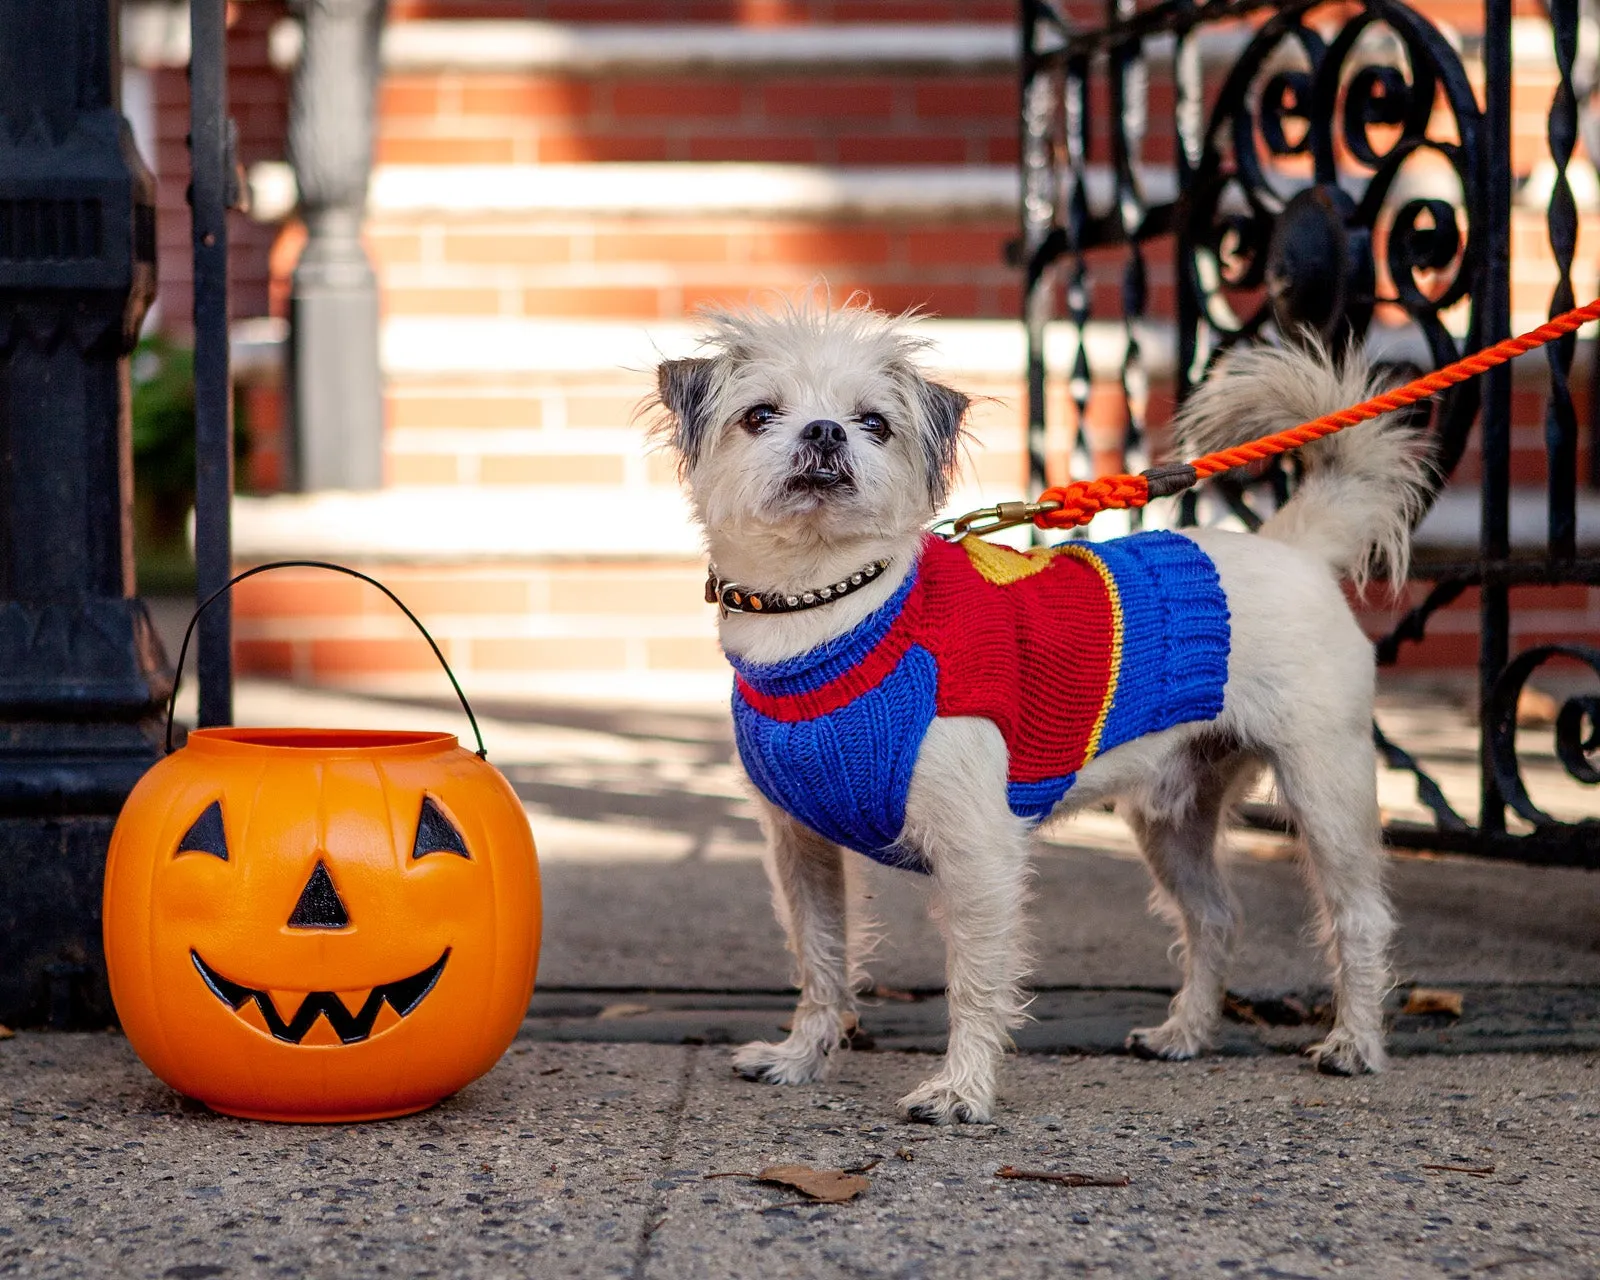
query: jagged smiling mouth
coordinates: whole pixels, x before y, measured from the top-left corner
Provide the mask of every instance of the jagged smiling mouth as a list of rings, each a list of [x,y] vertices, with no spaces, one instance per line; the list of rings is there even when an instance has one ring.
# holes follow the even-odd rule
[[[344,1046],[362,1042],[370,1037],[386,1003],[398,1017],[390,1025],[411,1013],[436,985],[451,952],[448,947],[432,965],[408,977],[362,991],[348,992],[349,1003],[334,991],[308,991],[291,1017],[285,1022],[269,993],[231,981],[218,973],[191,948],[191,958],[202,979],[217,998],[238,1014],[252,1001],[268,1032],[276,1039],[300,1045],[319,1018],[324,1018]],[[356,1013],[350,1013],[350,1004],[358,1005]]]

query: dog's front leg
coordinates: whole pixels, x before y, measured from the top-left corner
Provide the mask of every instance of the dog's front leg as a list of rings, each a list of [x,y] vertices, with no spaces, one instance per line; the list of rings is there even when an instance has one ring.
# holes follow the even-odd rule
[[[797,961],[800,994],[788,1038],[776,1045],[761,1040],[744,1045],[733,1057],[734,1069],[747,1078],[781,1084],[807,1083],[820,1078],[829,1054],[839,1045],[854,1004],[848,948],[846,891],[842,850],[759,796],[757,801],[768,840],[768,870],[778,914],[788,933],[789,946]]]
[[[1025,824],[1010,811],[1006,795],[1007,751],[997,728],[985,719],[943,719],[934,721],[923,744],[909,792],[903,841],[921,852],[930,865],[935,884],[938,917],[946,940],[949,1042],[941,1070],[899,1101],[900,1110],[910,1120],[940,1124],[989,1121],[993,1112],[999,1063],[1010,1042],[1009,1029],[1023,1022],[1021,984],[1027,966],[1021,933],[1030,840]]]

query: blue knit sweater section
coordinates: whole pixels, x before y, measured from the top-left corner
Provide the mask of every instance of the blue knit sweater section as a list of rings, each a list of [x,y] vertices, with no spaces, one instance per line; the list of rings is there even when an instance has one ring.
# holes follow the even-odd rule
[[[937,667],[931,653],[913,645],[885,679],[842,711],[795,723],[775,721],[754,710],[735,690],[733,708],[736,742],[748,775],[766,798],[824,837],[890,866],[926,872],[921,857],[898,846],[911,778],[923,737],[935,717]],[[773,664],[748,663],[730,655],[731,664],[751,685],[775,696],[815,691],[860,662],[881,641],[899,615],[918,578],[915,568],[887,602],[850,632],[796,658]]]

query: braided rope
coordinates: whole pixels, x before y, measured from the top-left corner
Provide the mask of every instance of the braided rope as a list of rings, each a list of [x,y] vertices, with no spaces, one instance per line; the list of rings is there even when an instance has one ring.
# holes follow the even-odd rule
[[[1577,330],[1584,324],[1600,318],[1600,298],[1586,305],[1573,309],[1524,334],[1511,337],[1398,388],[1304,424],[1241,445],[1204,455],[1187,463],[1198,480],[1300,447],[1343,429],[1411,405]],[[1120,474],[1048,488],[1038,498],[1040,504],[1058,504],[1032,517],[1040,528],[1068,528],[1088,523],[1100,511],[1144,506],[1152,499],[1145,475]]]

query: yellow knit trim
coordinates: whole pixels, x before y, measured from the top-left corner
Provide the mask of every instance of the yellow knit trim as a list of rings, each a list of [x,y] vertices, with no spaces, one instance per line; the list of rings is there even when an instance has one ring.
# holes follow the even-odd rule
[[[1106,692],[1091,733],[1083,762],[1086,766],[1098,753],[1101,737],[1118,687],[1124,644],[1124,617],[1117,583],[1106,563],[1090,548],[1080,543],[1067,543],[1051,549],[1055,552],[1075,557],[1092,566],[1100,576],[1106,588],[1112,613],[1112,644]]]
[[[975,570],[986,580],[996,585],[1008,585],[1034,575],[1048,568],[1054,553],[1052,549],[1040,549],[1024,554],[1004,546],[991,543],[975,535],[967,535],[959,544],[966,551]]]

